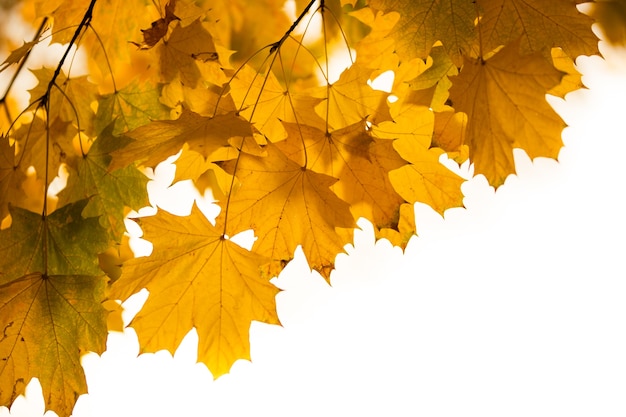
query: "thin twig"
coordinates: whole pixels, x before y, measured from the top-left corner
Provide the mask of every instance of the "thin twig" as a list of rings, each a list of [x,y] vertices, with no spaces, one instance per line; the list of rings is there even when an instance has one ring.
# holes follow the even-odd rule
[[[303,11],[293,23],[291,26],[279,41],[273,44],[270,49],[270,55],[277,50],[291,34],[293,32],[300,22],[309,11],[312,6],[317,0],[311,0],[308,4]]]
[[[25,66],[26,62],[28,59],[32,51],[31,47],[26,53],[18,65],[18,67],[12,77],[4,93],[0,99],[0,105],[5,104],[7,98],[17,78]],[[46,26],[48,21],[48,17],[45,17],[39,27],[34,37],[33,36],[33,41],[38,40],[43,32]],[[11,120],[11,116],[9,112],[8,106],[5,105],[5,111],[8,119]]]

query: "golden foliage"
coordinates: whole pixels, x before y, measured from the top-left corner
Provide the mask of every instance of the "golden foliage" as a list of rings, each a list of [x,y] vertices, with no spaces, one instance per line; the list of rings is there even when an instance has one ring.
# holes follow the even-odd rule
[[[172,0],[163,4],[141,0],[24,0],[24,20],[34,24],[32,39],[15,39],[0,31],[2,77],[28,71],[38,80],[27,103],[13,82],[0,101],[0,344],[0,405],[9,405],[33,377],[40,378],[47,407],[66,417],[87,385],[78,361],[85,351],[103,352],[108,325],[119,330],[119,302],[146,287],[151,294],[133,322],[143,352],[174,351],[191,328],[198,329],[200,358],[216,377],[228,371],[235,360],[249,357],[249,327],[252,320],[278,324],[274,299],[278,291],[271,283],[300,245],[312,268],[329,279],[336,255],[349,243],[357,220],[362,216],[376,225],[377,235],[403,248],[415,231],[413,203],[424,202],[440,213],[463,204],[462,179],[439,161],[444,155],[458,163],[468,161],[497,188],[514,172],[513,149],[521,148],[532,157],[558,157],[564,123],[546,102],[546,94],[562,96],[583,85],[573,63],[578,55],[599,53],[589,17],[577,11],[577,1],[505,0],[296,0],[294,17],[278,0],[257,2]],[[155,249],[150,256],[131,258],[124,222],[128,212],[148,204],[146,169],[183,150],[176,161],[175,181],[191,180],[200,191],[210,188],[222,212],[212,220],[195,208],[183,218],[159,210],[155,216],[135,219]],[[29,55],[47,53],[42,42],[65,43],[55,65],[29,68]],[[621,7],[607,0],[591,11],[605,22],[610,39],[623,39],[610,11]],[[238,246],[229,237],[252,229],[256,238],[250,250]],[[385,88],[376,88],[376,77],[389,72],[395,77]],[[334,76],[337,54],[346,58],[346,69]],[[60,176],[68,179],[55,204]],[[81,64],[90,74],[74,72]]]

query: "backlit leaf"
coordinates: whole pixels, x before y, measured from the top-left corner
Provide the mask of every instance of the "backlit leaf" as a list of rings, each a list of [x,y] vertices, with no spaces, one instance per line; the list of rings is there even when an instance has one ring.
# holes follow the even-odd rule
[[[129,131],[146,124],[153,120],[167,119],[169,115],[169,110],[159,101],[160,95],[160,89],[148,83],[141,84],[135,81],[120,90],[102,97],[98,103],[98,110],[96,115],[95,128],[97,133],[101,132],[111,120],[115,120],[115,127],[112,133],[117,134]]]
[[[377,225],[382,226],[390,223],[398,207],[403,201],[393,188],[388,176],[388,172],[407,163],[394,151],[392,141],[373,138],[365,128],[366,124],[362,122],[345,128],[327,133],[310,127],[293,124],[285,124],[289,137],[285,142],[277,144],[289,157],[302,165],[306,164],[313,171],[329,175],[339,180],[330,187],[338,197],[350,204],[354,218],[364,217],[370,219]]]
[[[191,25],[184,27],[176,25],[167,39],[159,45],[160,65],[161,72],[164,82],[169,82],[179,76],[183,84],[195,88],[203,75],[203,70],[208,70],[207,65],[219,70],[218,54],[211,35],[203,26],[202,21],[196,20]]]
[[[228,172],[235,175],[242,184],[240,188],[233,192],[223,209],[228,214],[226,226],[228,235],[232,235],[252,228],[258,237],[254,244],[253,250],[275,262],[287,261],[291,259],[297,246],[301,245],[310,265],[327,277],[333,264],[336,254],[342,251],[344,245],[348,242],[337,233],[337,228],[352,228],[355,224],[346,202],[339,198],[328,188],[338,180],[327,175],[317,173],[291,160],[272,144],[267,144],[267,157],[258,157],[242,153],[238,161],[227,161],[221,165]]]
[[[599,54],[595,31],[618,43],[626,32],[622,0],[603,0],[584,5],[581,0],[255,0],[21,0],[18,7],[3,7],[4,30],[0,30],[0,68],[16,69],[16,78],[5,77],[0,104],[0,406],[9,406],[33,376],[41,381],[47,405],[62,417],[69,416],[78,395],[87,391],[79,361],[82,351],[103,351],[107,323],[114,331],[122,328],[120,300],[147,288],[149,299],[133,321],[143,352],[174,351],[194,326],[199,334],[199,357],[216,377],[228,371],[237,358],[250,358],[249,329],[252,320],[278,324],[274,300],[277,290],[268,280],[282,271],[300,245],[310,265],[329,280],[336,256],[351,242],[357,218],[372,221],[376,235],[404,248],[415,233],[414,203],[426,203],[439,213],[463,205],[463,179],[448,164],[474,163],[468,172],[482,174],[497,188],[514,171],[513,149],[521,148],[531,157],[558,157],[564,123],[546,101],[546,94],[563,98],[584,85],[575,65],[580,55]],[[152,255],[132,259],[124,216],[148,204],[146,172],[176,154],[174,182],[191,180],[201,194],[209,190],[221,210],[213,225],[195,206],[190,216],[177,217],[163,212],[137,220],[154,246]],[[255,235],[250,251],[235,244],[234,236],[243,232]],[[18,33],[41,33],[25,43]],[[154,169],[156,183],[169,168]],[[15,22],[27,27],[14,30]]]
[[[110,171],[109,166],[111,159],[110,153],[123,147],[128,140],[113,136],[111,131],[112,125],[98,137],[84,157],[78,159],[75,170],[71,168],[67,186],[59,196],[62,203],[75,201],[89,198],[89,202],[85,208],[82,216],[89,217],[99,217],[101,225],[111,232],[111,236],[115,241],[119,241],[125,231],[124,220],[126,206],[138,210],[148,204],[147,183],[149,179],[133,165]]]
[[[133,259],[124,265],[122,276],[113,286],[112,293],[113,297],[124,299],[145,287],[151,293],[142,310],[130,323],[138,335],[142,352],[152,352],[167,348],[173,354],[188,331],[195,327],[199,336],[198,360],[205,363],[215,378],[226,373],[237,359],[249,359],[249,328],[252,320],[278,324],[275,308],[275,299],[278,289],[269,282],[268,277],[261,277],[261,268],[268,260],[239,246],[224,237],[223,231],[212,225],[195,206],[190,216],[182,218],[161,211],[154,217],[142,218],[138,220],[147,239],[153,242],[154,248],[152,256]]]
[[[501,185],[509,174],[514,173],[513,148],[520,148],[525,150],[531,158],[542,156],[556,158],[562,145],[561,134],[564,123],[546,101],[545,94],[560,81],[562,74],[546,62],[539,53],[523,56],[519,54],[519,43],[515,43],[504,48],[490,59],[484,62],[468,59],[460,75],[454,78],[450,96],[457,110],[468,114],[468,125],[467,142],[470,152],[470,158],[474,164],[476,173],[485,175],[489,182],[495,186]]]
[[[6,59],[0,65],[0,72],[4,71],[5,69],[14,64],[18,64],[29,54],[32,49],[38,42],[38,40],[26,42],[24,42],[22,46],[12,51]]]
[[[206,157],[221,147],[228,146],[228,139],[237,136],[251,136],[252,132],[250,124],[233,113],[224,114],[213,117],[204,117],[189,111],[184,111],[177,120],[165,120],[155,121],[131,131],[126,135],[134,140],[123,148],[112,153],[114,159],[112,163],[111,169],[123,167],[135,161],[140,161],[143,165],[153,167],[168,157],[177,154],[185,143],[189,144],[189,149],[199,152]]]
[[[84,373],[80,365],[80,355],[89,351],[100,353],[105,349],[107,311],[100,305],[104,298],[106,280],[98,266],[97,254],[107,248],[107,235],[95,218],[83,219],[81,213],[87,201],[81,202],[63,207],[47,217],[18,208],[11,209],[13,221],[10,228],[0,231],[0,253],[12,255],[0,257],[0,326],[3,335],[0,339],[0,401],[4,404],[12,402],[24,389],[32,377],[37,377],[42,385],[46,406],[64,415],[69,415],[78,396],[87,390]]]
[[[481,38],[483,43],[483,52],[487,53],[502,45],[508,44],[515,41],[521,37],[521,53],[543,52],[549,54],[551,47],[559,46],[568,56],[589,55],[597,53],[597,39],[591,30],[591,18],[579,12],[575,6],[578,1],[570,0],[478,0],[482,14],[480,21]]]
[[[474,24],[477,14],[474,2],[465,0],[369,0],[370,7],[387,12],[394,11],[400,13],[400,19],[389,35],[396,40],[396,48],[399,54],[406,59],[418,57],[424,59],[429,55],[435,41],[441,41],[446,50],[456,64],[461,63],[463,54],[469,54],[472,50],[475,35]]]
[[[9,139],[4,136],[0,136],[0,223],[8,214],[8,204],[18,205],[25,197],[24,192],[21,187],[22,183],[26,178],[25,173],[17,167],[15,157],[15,147],[9,145]],[[0,276],[2,271],[0,269]]]

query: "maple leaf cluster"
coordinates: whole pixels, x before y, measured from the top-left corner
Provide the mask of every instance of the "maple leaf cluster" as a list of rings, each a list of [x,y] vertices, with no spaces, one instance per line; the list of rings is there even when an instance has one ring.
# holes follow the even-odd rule
[[[514,171],[513,148],[523,149],[531,157],[558,157],[564,123],[546,101],[546,94],[561,96],[583,86],[572,59],[598,53],[592,18],[578,11],[576,0],[371,0],[291,1],[295,14],[279,0],[172,0],[161,6],[142,0],[25,0],[11,13],[37,25],[33,39],[20,45],[5,32],[0,35],[6,58],[0,69],[4,74],[30,71],[37,81],[26,106],[19,107],[13,80],[0,101],[0,255],[0,405],[9,405],[33,377],[39,378],[48,408],[69,416],[78,396],[88,390],[79,359],[84,352],[104,352],[112,299],[122,301],[145,288],[151,295],[130,325],[137,331],[142,352],[173,351],[194,326],[199,336],[198,358],[216,377],[228,371],[235,360],[249,358],[249,327],[252,320],[279,324],[274,301],[278,289],[271,283],[300,245],[311,267],[328,279],[336,256],[352,239],[352,231],[361,217],[371,220],[379,236],[403,248],[415,231],[412,203],[424,202],[440,213],[463,204],[462,178],[440,162],[444,156],[460,164],[468,160],[496,188]],[[135,219],[154,248],[151,256],[129,256],[125,220],[129,212],[149,205],[145,170],[178,153],[176,180],[192,180],[202,193],[209,186],[222,212],[209,220],[195,206],[188,217],[160,211],[154,216]],[[63,44],[64,54],[53,67],[27,68],[30,54],[45,53],[45,42]],[[334,53],[349,57],[349,64],[337,79],[331,78]],[[249,251],[229,238],[250,229],[256,238]],[[90,75],[74,76],[71,67],[81,50]],[[372,87],[372,80],[392,71],[393,85],[385,91]],[[604,2],[594,15],[605,18],[612,2]]]

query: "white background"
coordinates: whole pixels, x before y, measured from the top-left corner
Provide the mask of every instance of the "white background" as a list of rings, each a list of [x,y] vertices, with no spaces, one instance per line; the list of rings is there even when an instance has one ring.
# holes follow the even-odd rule
[[[299,254],[274,283],[285,290],[276,298],[283,327],[253,324],[251,328],[252,362],[238,361],[229,374],[215,381],[203,365],[195,364],[195,332],[190,334],[174,357],[164,352],[139,356],[134,331],[109,334],[108,349],[101,357],[91,353],[83,358],[90,394],[80,397],[73,416],[280,416],[626,416],[626,258],[624,202],[625,182],[623,163],[626,135],[626,59],[606,51],[610,64],[598,57],[577,60],[589,90],[569,94],[566,101],[550,100],[569,125],[563,133],[565,145],[557,162],[540,158],[531,163],[523,154],[516,154],[520,172],[495,193],[480,176],[463,185],[466,208],[449,210],[443,219],[427,208],[416,207],[418,236],[412,239],[404,254],[383,241],[374,244],[371,229],[365,222],[355,236],[356,245],[338,257],[330,286],[307,268]],[[34,381],[10,409],[0,407],[0,417],[44,415],[40,386]]]

